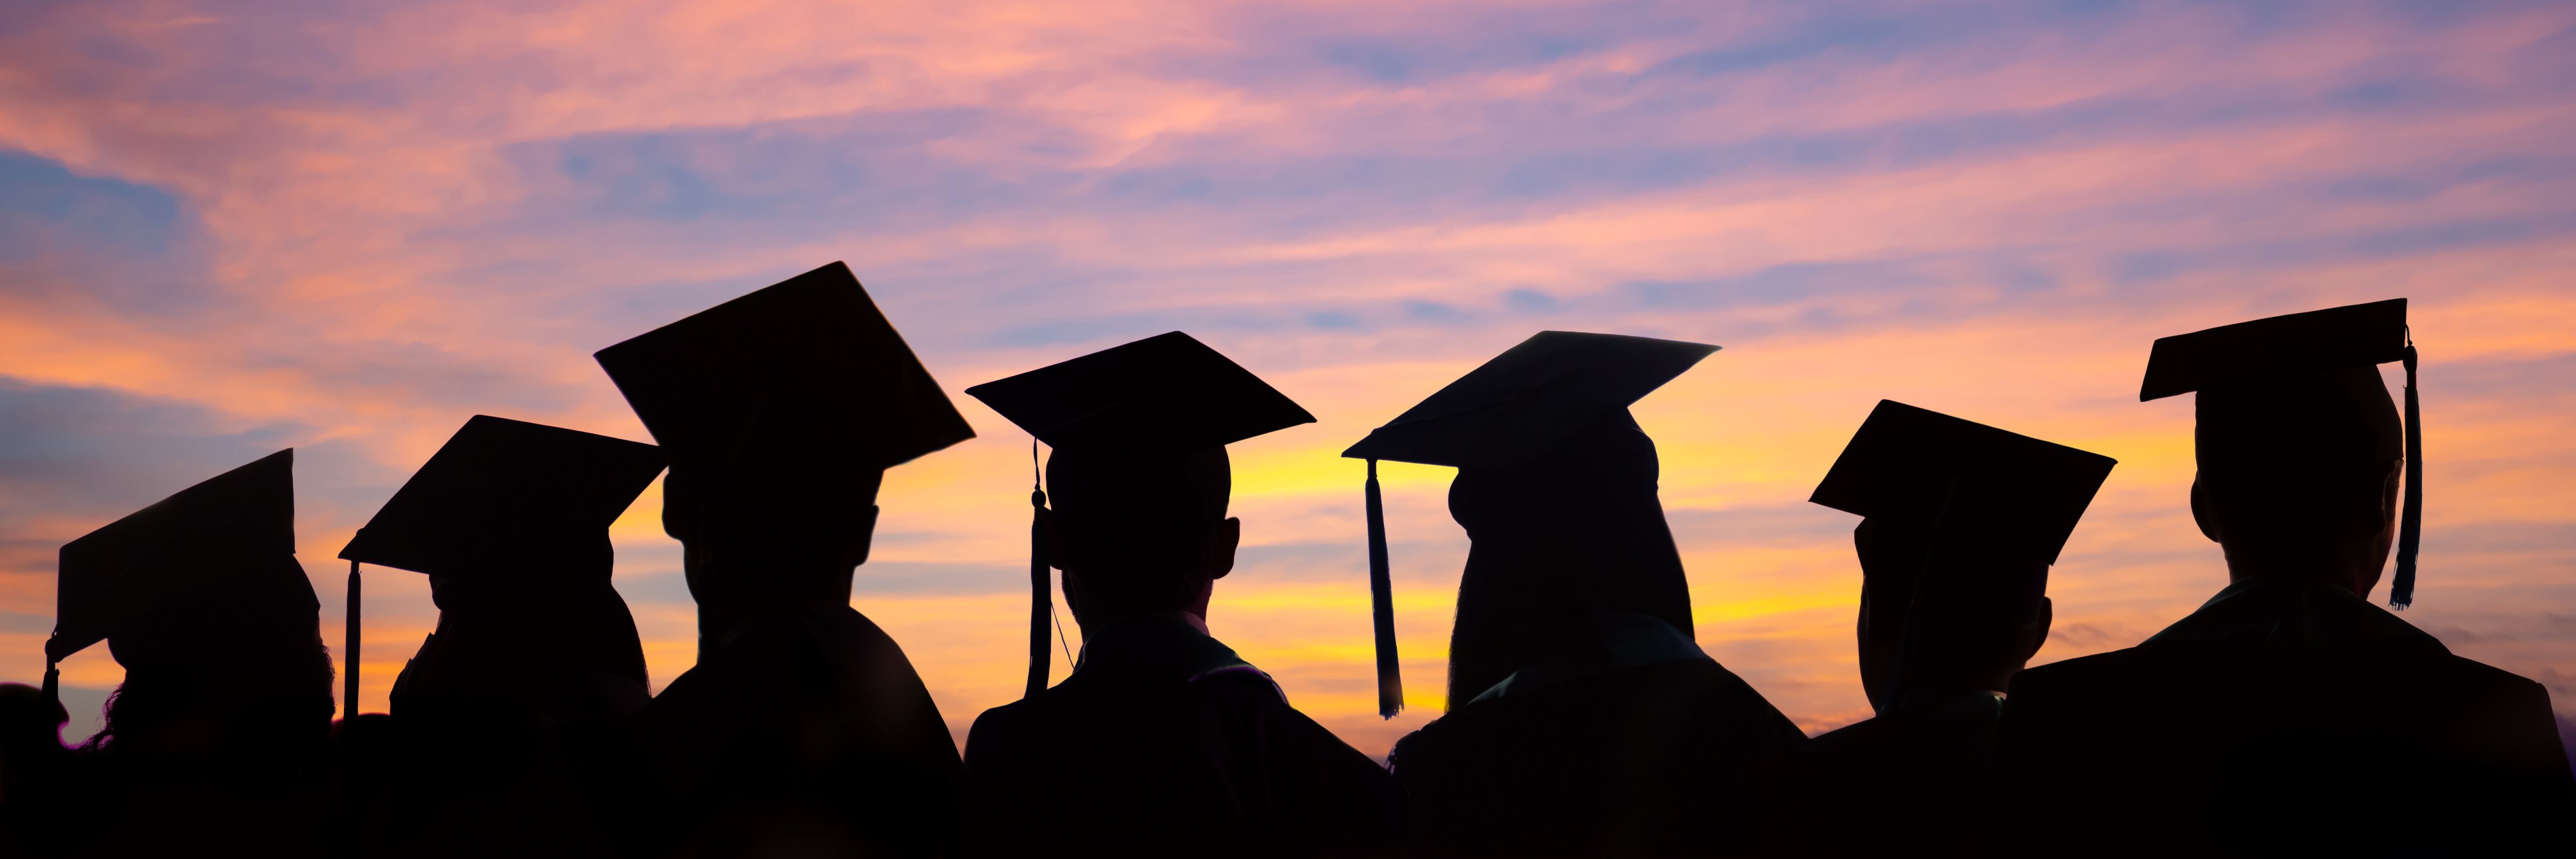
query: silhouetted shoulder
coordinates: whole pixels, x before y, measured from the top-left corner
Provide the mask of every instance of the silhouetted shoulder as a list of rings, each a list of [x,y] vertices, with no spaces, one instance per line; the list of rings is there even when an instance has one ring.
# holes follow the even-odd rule
[[[2142,855],[2222,849],[2257,852],[2345,850],[2368,856],[2412,849],[2485,849],[2562,825],[2573,794],[2545,689],[2526,679],[2413,641],[2385,640],[2333,648],[2253,648],[2191,642],[2155,644],[2042,666],[2018,677],[2006,710],[2001,747],[2008,780],[2029,790],[2036,818],[2064,838],[2112,827],[2144,833],[2124,847]],[[2348,801],[2369,796],[2407,796],[2406,827],[2353,827],[2337,818]]]
[[[1401,763],[1423,765],[1432,748],[1469,740],[1490,731],[1511,731],[1523,720],[1539,714],[1584,709],[1585,695],[1605,695],[1597,704],[1602,719],[1615,722],[1646,718],[1637,708],[1653,710],[1677,725],[1726,726],[1747,729],[1729,736],[1749,748],[1804,742],[1804,734],[1745,681],[1713,660],[1693,659],[1620,669],[1588,677],[1571,679],[1534,691],[1486,699],[1464,705],[1399,741],[1396,754]]]
[[[2521,699],[2525,703],[2535,703],[2546,708],[2550,700],[2547,688],[2541,683],[2511,672],[2454,654],[2431,662],[2426,670],[2451,676],[2462,688],[2488,690],[2499,700]]]
[[[2024,699],[2042,700],[2096,686],[2118,686],[2127,678],[2156,672],[2164,668],[2158,661],[2134,648],[2130,648],[2072,658],[2028,668],[2013,677],[2013,705],[2018,706]]]
[[[731,722],[752,732],[735,731],[721,741],[728,745],[757,740],[784,743],[817,729],[815,719],[831,724],[853,754],[888,755],[911,759],[924,767],[953,767],[957,754],[923,682],[899,646],[882,629],[856,610],[843,608],[787,611],[741,627],[699,665],[674,680],[655,701],[647,716],[681,733],[696,734],[700,730],[679,723]],[[690,741],[719,739],[701,735]]]
[[[2184,644],[2131,648],[2074,658],[2028,669],[2015,678],[2011,710],[2054,709],[2069,699],[2164,698],[2178,685],[2200,684],[2207,688],[2245,689],[2262,684],[2261,674],[2267,667],[2302,668],[2308,678],[2289,687],[2343,679],[2346,696],[2406,696],[2438,694],[2447,698],[2454,709],[2473,710],[2484,707],[2549,708],[2547,688],[2522,676],[2446,652],[2363,647],[2322,649],[2314,652],[2242,653],[2223,648]]]
[[[1769,762],[1805,743],[1805,734],[1741,679],[1712,660],[1692,659],[1615,670],[1466,704],[1399,741],[1391,757],[1392,770],[1410,798],[1421,848],[1431,855],[1640,855],[1705,849],[1713,835],[1740,826],[1729,810],[1742,808]],[[1511,828],[1483,825],[1496,820],[1515,821]]]
[[[1027,699],[987,710],[972,727],[966,753],[970,852],[979,855],[1028,855],[1037,851],[1139,855],[1362,855],[1389,852],[1402,842],[1403,794],[1376,763],[1288,705],[1267,676],[1244,665],[1177,682],[1085,672]],[[1085,790],[1063,791],[1066,783],[1082,783]]]
[[[1810,855],[1968,855],[1989,851],[1996,838],[1988,825],[1996,803],[1990,778],[1994,739],[2000,723],[2001,703],[1992,692],[1960,690],[1945,694],[1915,698],[1889,712],[1817,736],[1781,768],[1782,776],[1766,783],[1766,795],[1756,798],[1764,833],[1780,840],[1749,853],[1777,852]]]
[[[744,625],[656,697],[643,715],[640,728],[667,798],[656,831],[696,833],[696,840],[679,848],[679,855],[769,855],[762,850],[807,843],[893,855],[937,855],[948,851],[959,757],[927,689],[892,640],[870,620],[848,608],[813,608],[786,612]]]

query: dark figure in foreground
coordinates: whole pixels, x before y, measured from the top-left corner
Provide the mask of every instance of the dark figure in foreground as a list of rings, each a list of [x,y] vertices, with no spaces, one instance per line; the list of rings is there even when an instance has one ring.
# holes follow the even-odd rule
[[[476,415],[399,490],[340,554],[343,558],[428,573],[439,624],[393,685],[391,721],[343,725],[343,825],[360,829],[359,842],[392,855],[554,856],[593,852],[612,840],[611,787],[591,780],[610,770],[614,731],[650,699],[640,639],[627,606],[611,584],[613,556],[607,528],[663,468],[662,456],[653,446],[547,426]]]
[[[104,638],[127,676],[109,701],[104,730],[84,743],[58,787],[30,798],[46,804],[47,847],[76,855],[167,856],[203,854],[208,845],[258,845],[263,856],[319,856],[327,797],[333,671],[320,637],[318,599],[294,555],[292,451],[283,451],[207,481],[63,547],[57,629],[46,650],[54,662]]]
[[[1714,347],[1630,337],[1545,332],[1498,357],[1371,435],[1345,456],[1456,465],[1450,512],[1473,540],[1461,585],[1451,649],[1447,714],[1397,743],[1390,764],[1411,800],[1420,849],[1430,855],[1665,855],[1736,850],[1752,774],[1806,742],[1802,733],[1750,686],[1705,655],[1694,642],[1687,581],[1660,505],[1656,449],[1624,407],[1711,353]]]
[[[2197,611],[2133,648],[2046,665],[2021,674],[2006,712],[2004,765],[2008,779],[2029,790],[2034,845],[2088,843],[2101,852],[2141,855],[2505,855],[2565,836],[2573,795],[2545,689],[2528,680],[2449,653],[2439,641],[2365,600],[2379,581],[2397,533],[2399,476],[2404,459],[2397,411],[2373,364],[2410,357],[2402,299],[2257,321],[2158,341],[2142,399],[2199,391],[2194,519],[2224,551],[2231,583]]]
[[[45,810],[59,800],[58,793],[68,751],[60,744],[60,731],[69,718],[63,705],[47,697],[39,688],[15,683],[0,683],[0,856],[43,855],[48,838],[61,835],[51,831]]]
[[[1382,768],[1291,707],[1274,681],[1209,634],[1207,618],[1214,582],[1232,571],[1242,523],[1227,514],[1232,479],[1225,444],[1314,419],[1260,380],[1188,336],[1173,332],[969,390],[1054,447],[1045,471],[1053,505],[1047,521],[1049,562],[1064,571],[1063,591],[1085,638],[1081,658],[1066,681],[978,717],[966,748],[968,848],[977,855],[1334,856],[1383,854],[1400,847],[1402,796]]]
[[[665,486],[664,529],[683,544],[686,582],[699,607],[699,662],[664,689],[637,720],[636,768],[653,793],[632,803],[639,816],[626,827],[638,852],[699,856],[857,855],[926,856],[948,852],[955,835],[956,747],[926,688],[896,642],[850,605],[855,568],[867,560],[884,469],[971,437],[972,432],[843,264],[835,263],[604,350],[598,357],[673,462]]]
[[[1875,717],[1817,736],[1788,772],[1797,789],[1776,792],[1779,847],[1820,855],[1945,855],[1987,848],[1998,838],[1988,822],[1998,799],[1990,764],[2010,682],[2047,639],[2052,610],[2045,592],[2048,569],[2114,463],[2107,458],[1894,402],[1881,402],[1810,500],[1866,517],[1853,534],[1864,579],[1856,628],[1861,680]]]

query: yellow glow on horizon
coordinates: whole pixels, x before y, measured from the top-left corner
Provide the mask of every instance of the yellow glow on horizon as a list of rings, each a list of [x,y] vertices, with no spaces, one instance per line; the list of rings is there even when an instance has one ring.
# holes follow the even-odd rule
[[[2548,619],[2576,614],[2564,573],[2576,492],[2576,402],[2563,382],[2576,322],[2565,149],[2572,97],[2529,73],[2576,7],[2482,9],[2441,26],[2355,6],[2253,29],[2227,7],[2126,7],[2098,29],[2000,15],[1997,26],[1846,51],[1813,16],[1882,13],[1769,4],[1611,14],[1564,4],[865,3],[387,4],[316,28],[292,10],[147,26],[116,4],[68,4],[0,35],[18,73],[0,92],[0,230],[0,332],[0,398],[6,421],[0,470],[0,677],[37,677],[57,546],[258,450],[299,447],[298,544],[338,653],[343,541],[470,414],[492,414],[648,441],[590,352],[826,260],[847,260],[980,436],[887,472],[874,551],[852,602],[900,641],[955,730],[1020,693],[1031,443],[963,388],[1163,330],[1185,330],[1269,380],[1319,420],[1231,447],[1245,560],[1218,588],[1211,624],[1317,719],[1372,754],[1437,714],[1464,535],[1446,513],[1451,468],[1382,462],[1408,712],[1377,719],[1361,516],[1363,466],[1339,451],[1535,330],[1606,330],[1725,347],[1632,408],[1661,456],[1661,495],[1689,570],[1700,643],[1811,731],[1866,714],[1852,671],[1850,520],[1804,500],[1876,400],[1895,398],[2120,460],[2051,578],[2058,623],[2042,661],[2132,645],[2224,585],[2225,568],[2184,507],[2193,473],[2191,398],[2137,403],[2137,377],[2153,339],[2247,318],[2403,295],[2423,353],[2429,493],[2425,601],[2405,616],[2464,654],[2540,679],[2576,676],[2576,652]],[[656,481],[609,530],[657,687],[695,661],[695,622]],[[370,570],[361,679],[372,709],[437,616],[417,574]],[[108,688],[122,673],[99,647],[64,664],[67,684]],[[2448,95],[2360,105],[2345,96],[2396,78]],[[240,54],[220,35],[252,26],[297,49]],[[154,62],[101,63],[92,49],[111,43]],[[73,197],[20,194],[17,170]]]

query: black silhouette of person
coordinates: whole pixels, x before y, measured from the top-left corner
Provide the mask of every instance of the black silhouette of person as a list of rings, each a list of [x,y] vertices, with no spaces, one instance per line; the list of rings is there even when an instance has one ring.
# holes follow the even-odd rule
[[[33,856],[61,853],[55,840],[65,836],[50,825],[65,788],[62,779],[67,750],[61,745],[60,730],[69,718],[64,706],[37,687],[14,683],[0,683],[0,856]]]
[[[244,855],[317,856],[328,799],[328,737],[333,713],[331,660],[320,639],[318,600],[294,554],[292,451],[288,449],[212,478],[63,546],[60,562],[57,626],[45,649],[53,663],[103,639],[127,675],[109,700],[104,729],[84,743],[53,808],[52,827],[71,835],[70,853],[101,856]]]
[[[1290,706],[1275,682],[1209,633],[1209,605],[1215,582],[1232,572],[1242,524],[1227,515],[1232,482],[1225,445],[1314,419],[1245,369],[1186,335],[1173,331],[968,390],[1055,450],[1044,469],[1053,507],[1043,515],[1045,563],[1064,570],[1063,591],[1084,636],[1080,659],[1064,682],[980,715],[966,748],[968,847],[972,855],[1122,855],[1335,856],[1385,853],[1402,845],[1402,794],[1381,767]],[[1043,683],[1043,662],[1031,674]]]
[[[699,611],[698,663],[669,684],[635,720],[637,782],[654,789],[632,803],[636,851],[691,856],[848,855],[924,856],[942,853],[953,840],[958,752],[927,689],[895,640],[850,606],[856,568],[868,558],[883,470],[972,437],[973,433],[845,265],[835,262],[605,349],[596,356],[672,462],[664,487],[664,529],[684,546],[684,574]]]
[[[640,639],[629,609],[610,583],[613,559],[607,528],[663,469],[661,453],[650,445],[489,416],[472,417],[386,504],[340,553],[346,559],[427,573],[440,614],[437,626],[391,689],[394,759],[369,762],[356,781],[388,787],[365,838],[372,845],[419,855],[567,855],[596,851],[610,839],[609,787],[585,781],[602,768],[616,726],[642,709],[650,695]],[[378,797],[342,797],[345,804],[364,809]]]
[[[1777,792],[1776,848],[1820,855],[1950,854],[1972,852],[1996,838],[1991,761],[2010,682],[2047,639],[2052,609],[2045,592],[2048,570],[2115,463],[2104,457],[1896,402],[1880,402],[1810,498],[1812,502],[1866,517],[1853,534],[1864,579],[1856,629],[1861,679],[1875,717],[1817,736],[1794,762],[1798,789]]]
[[[2396,542],[2400,559],[2392,603],[2411,602],[2415,514],[2400,527],[2399,477],[2420,475],[2420,429],[2401,423],[2374,365],[2401,360],[2407,364],[2409,417],[2417,411],[2403,298],[2242,323],[2156,341],[2140,399],[2197,391],[2196,476],[2190,506],[2202,531],[2222,548],[2231,583],[2201,607],[2136,647],[2032,668],[2018,678],[2005,712],[2003,776],[2028,792],[2034,846],[2083,844],[2090,853],[2121,855],[2505,855],[2563,835],[2574,798],[2543,686],[2447,652],[2442,643],[2368,601]]]
[[[1746,822],[1736,818],[1754,774],[1807,738],[1750,686],[1706,656],[1694,642],[1687,580],[1658,498],[1659,466],[1654,446],[1625,408],[1717,349],[1707,345],[1613,335],[1543,331],[1451,384],[1353,446],[1344,456],[1457,466],[1448,504],[1471,541],[1451,643],[1447,713],[1396,744],[1390,765],[1409,796],[1420,850],[1431,855],[1654,855],[1726,849]]]

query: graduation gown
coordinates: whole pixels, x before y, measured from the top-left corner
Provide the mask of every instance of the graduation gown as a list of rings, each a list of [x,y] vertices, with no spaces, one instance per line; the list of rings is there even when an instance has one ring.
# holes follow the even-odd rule
[[[2136,647],[2042,666],[2019,674],[2006,710],[2002,744],[2004,777],[2028,792],[2037,851],[2070,847],[2120,855],[2490,855],[2551,832],[2563,836],[2575,795],[2544,687],[2526,679],[2449,653],[2439,641],[2342,588],[2250,578],[2230,586],[2194,613]]]
[[[1988,691],[1963,690],[1910,702],[1889,712],[1817,736],[1783,767],[1799,787],[1764,801],[1778,813],[1767,818],[1778,848],[1815,855],[1940,855],[1968,851],[1991,836],[1990,819],[1997,802],[1991,777],[1993,754],[2003,708],[2003,697]]]
[[[1623,856],[1725,853],[1740,849],[1743,801],[1780,756],[1806,743],[1806,737],[1759,693],[1706,655],[1670,624],[1643,614],[1602,611],[1588,631],[1592,649],[1538,661],[1397,743],[1391,765],[1410,798],[1419,848],[1426,854],[1456,856]]]
[[[610,846],[619,815],[609,804],[620,789],[599,777],[612,771],[618,749],[611,728],[643,709],[649,700],[640,646],[623,600],[602,580],[594,588],[533,603],[443,610],[438,626],[399,675],[390,693],[393,716],[382,725],[362,725],[344,751],[344,802],[372,856],[437,856],[475,853],[489,857],[578,855]]]
[[[951,736],[925,686],[896,643],[866,617],[844,606],[786,609],[733,629],[651,702],[637,720],[641,759],[659,793],[632,804],[643,815],[628,827],[640,852],[693,856],[838,855],[929,856],[952,852],[958,755]]]
[[[984,712],[973,726],[966,749],[968,846],[975,856],[1114,855],[1338,856],[1388,853],[1402,842],[1402,793],[1379,765],[1291,707],[1273,680],[1196,626],[1178,617],[1142,617],[1115,623],[1089,637],[1073,675],[1034,696]]]
[[[316,689],[312,695],[265,695],[175,724],[110,739],[104,747],[86,747],[69,752],[57,782],[37,808],[47,816],[33,823],[44,830],[30,854],[92,857],[253,856],[290,858],[330,856],[333,851],[322,840],[329,814],[328,691]],[[130,677],[118,694],[157,694]]]

